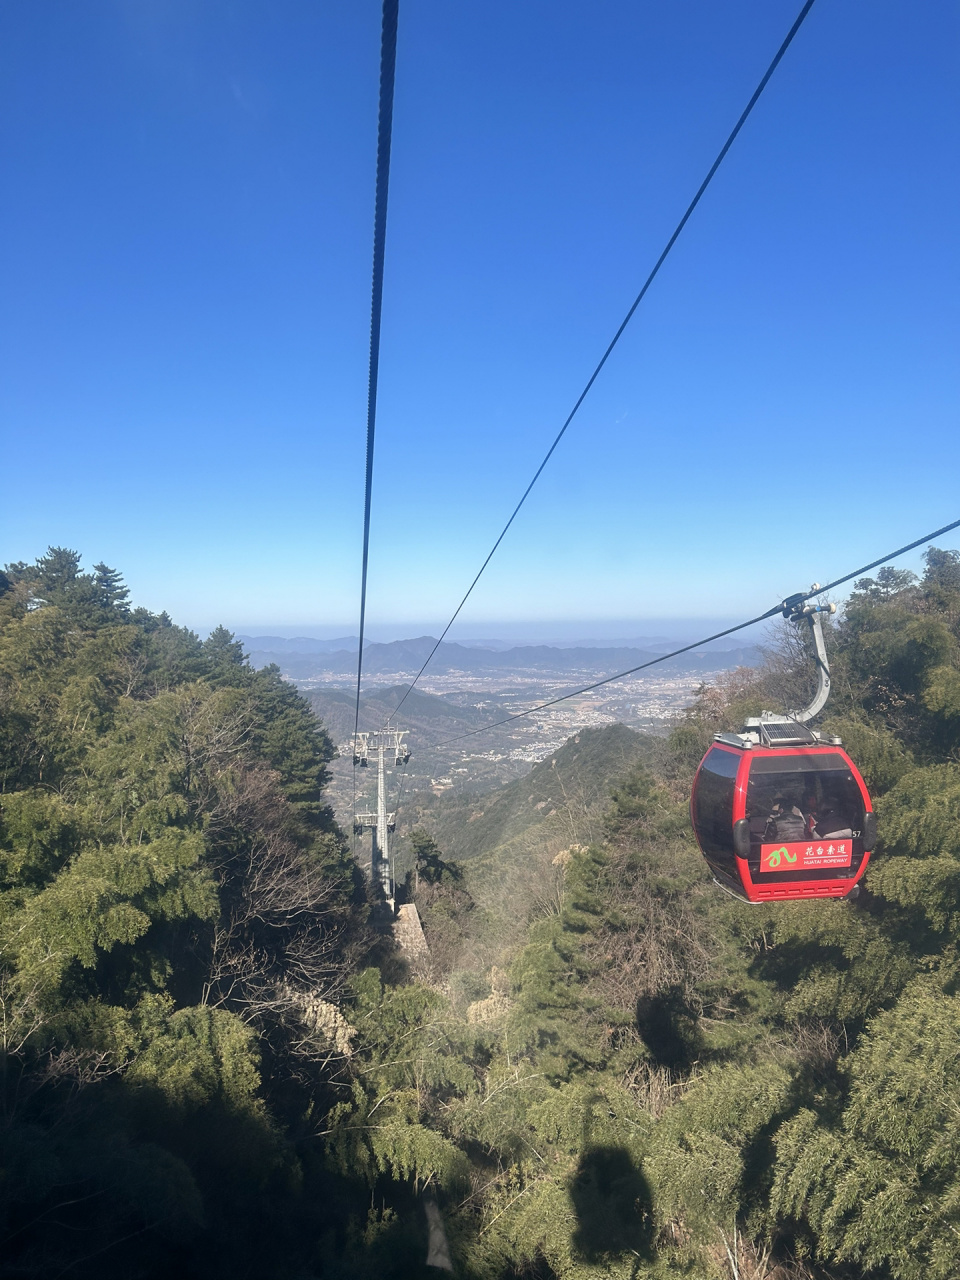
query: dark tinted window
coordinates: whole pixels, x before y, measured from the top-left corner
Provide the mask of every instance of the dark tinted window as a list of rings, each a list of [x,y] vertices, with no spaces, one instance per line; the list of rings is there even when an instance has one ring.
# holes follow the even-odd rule
[[[733,848],[732,821],[734,787],[741,756],[736,752],[713,748],[704,759],[699,773],[694,799],[694,822],[699,844],[707,857],[733,868]]]
[[[841,756],[824,754],[806,757],[759,758],[752,760],[746,811],[753,842],[763,841],[765,831],[769,839],[801,839],[858,833],[862,830],[864,817],[863,799],[857,782]],[[799,811],[802,828],[797,834],[775,829],[770,820],[777,812],[795,816]]]
[[[849,772],[844,756],[831,752],[818,751],[814,753],[799,755],[756,755],[751,762],[751,778],[762,774],[779,773],[787,774],[812,773],[819,771],[842,770]]]

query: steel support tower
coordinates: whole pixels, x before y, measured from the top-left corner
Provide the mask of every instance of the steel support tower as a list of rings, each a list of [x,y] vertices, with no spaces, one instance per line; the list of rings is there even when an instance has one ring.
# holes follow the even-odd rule
[[[374,882],[380,884],[388,904],[393,910],[395,898],[388,837],[395,829],[395,814],[387,811],[387,794],[385,771],[389,759],[396,767],[407,764],[409,753],[405,749],[403,740],[408,731],[387,728],[376,732],[358,733],[354,750],[354,766],[368,767],[371,760],[375,758],[377,766],[377,811],[355,814],[354,830],[359,836],[369,829],[371,833],[371,876]]]

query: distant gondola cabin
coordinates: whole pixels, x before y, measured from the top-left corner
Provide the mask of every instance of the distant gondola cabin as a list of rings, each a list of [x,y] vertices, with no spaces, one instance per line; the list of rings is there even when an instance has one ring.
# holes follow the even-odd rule
[[[817,736],[796,726],[806,743],[786,745],[766,745],[757,734],[720,734],[706,753],[696,773],[691,800],[691,817],[698,844],[717,882],[749,902],[846,896],[866,870],[875,837],[875,821],[869,794],[860,773],[837,739],[822,744]]]

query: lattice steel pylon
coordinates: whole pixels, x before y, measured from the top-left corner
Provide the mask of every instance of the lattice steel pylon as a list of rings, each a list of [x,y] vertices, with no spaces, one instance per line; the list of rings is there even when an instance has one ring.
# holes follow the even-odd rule
[[[377,761],[377,812],[357,813],[354,820],[354,832],[359,836],[369,829],[371,833],[371,876],[375,883],[379,883],[391,910],[395,904],[394,886],[389,847],[389,836],[395,829],[395,814],[387,811],[387,792],[385,778],[386,761],[391,757],[395,766],[405,765],[410,758],[403,741],[408,731],[387,728],[376,732],[357,733],[354,751],[354,767],[368,767],[371,757]]]

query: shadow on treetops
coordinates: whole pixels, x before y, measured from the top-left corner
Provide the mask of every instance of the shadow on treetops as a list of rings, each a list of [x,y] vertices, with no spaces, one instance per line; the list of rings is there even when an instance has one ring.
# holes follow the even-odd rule
[[[638,1264],[653,1257],[652,1242],[653,1227],[652,1198],[648,1182],[626,1148],[615,1146],[593,1146],[583,1153],[570,1185],[570,1196],[578,1224],[572,1239],[573,1247],[586,1263],[598,1264],[620,1255],[634,1255]]]

